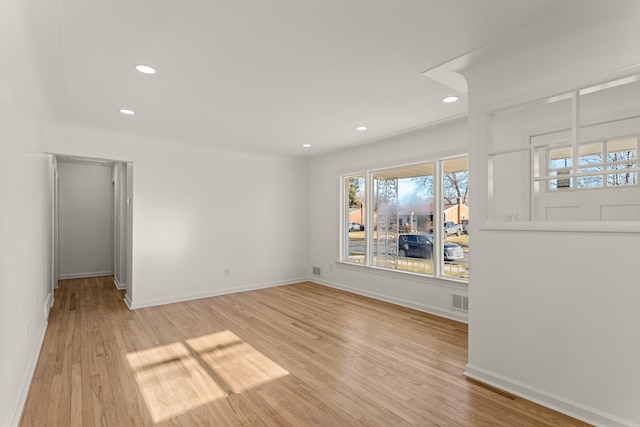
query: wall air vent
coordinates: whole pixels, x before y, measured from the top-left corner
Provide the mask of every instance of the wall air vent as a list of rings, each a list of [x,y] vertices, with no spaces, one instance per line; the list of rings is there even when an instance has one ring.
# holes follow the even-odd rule
[[[320,276],[321,274],[321,268],[318,266],[313,266],[313,275],[316,276]]]
[[[464,295],[454,294],[452,294],[452,308],[455,309],[466,311],[468,311],[468,296]]]

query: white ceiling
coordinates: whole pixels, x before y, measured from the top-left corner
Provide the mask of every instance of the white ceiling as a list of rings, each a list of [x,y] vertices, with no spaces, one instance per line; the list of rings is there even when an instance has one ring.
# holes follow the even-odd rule
[[[443,104],[440,99],[457,92],[421,74],[425,71],[578,4],[583,0],[225,0],[25,0],[49,105],[54,119],[81,125],[196,143],[211,144],[297,156],[313,155],[358,144],[466,113],[466,94],[455,104]],[[154,76],[141,75],[134,68],[135,64],[149,64],[158,69]],[[137,111],[133,117],[120,114],[121,107]],[[370,128],[362,133],[354,128],[363,124]],[[309,150],[301,147],[304,142],[313,145]]]

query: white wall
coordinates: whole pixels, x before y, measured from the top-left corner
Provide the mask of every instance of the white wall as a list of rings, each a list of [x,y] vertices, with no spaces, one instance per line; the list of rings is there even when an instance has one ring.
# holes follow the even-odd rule
[[[309,261],[311,265],[321,267],[322,275],[312,279],[324,284],[466,322],[466,313],[451,309],[451,294],[467,295],[467,285],[420,276],[411,278],[408,274],[396,272],[382,272],[378,269],[338,264],[340,243],[340,176],[349,173],[361,172],[366,169],[395,166],[429,160],[442,156],[466,153],[468,136],[465,118],[452,121],[339,152],[312,158],[309,163]]]
[[[129,161],[133,168],[133,211],[132,288],[126,297],[133,308],[293,282],[308,275],[307,248],[307,205],[306,160],[224,149],[202,147],[185,143],[141,138],[126,135],[59,125],[49,127],[46,133],[46,150],[55,153]],[[229,277],[224,276],[224,270],[229,270]]]
[[[52,159],[42,153],[43,107],[41,93],[34,75],[35,67],[31,55],[32,50],[27,40],[27,28],[24,22],[22,10],[23,2],[16,0],[8,0],[0,2],[0,244],[0,426],[17,426],[46,328],[46,317],[51,301],[51,215]]]
[[[588,233],[481,230],[472,222],[474,256],[470,289],[469,375],[599,425],[640,425],[640,325],[638,265],[640,258],[640,235],[628,233]],[[636,46],[640,36],[640,1],[591,1],[502,42],[488,57],[462,71],[469,82],[472,218],[488,207],[478,182],[486,178],[479,173],[486,168],[478,156],[479,132],[478,111],[484,107],[548,91],[552,88],[562,89],[601,74],[640,62],[640,49]]]
[[[113,273],[114,207],[114,189],[112,183],[112,170],[110,166],[58,162],[59,192],[59,257],[60,279],[109,275]]]

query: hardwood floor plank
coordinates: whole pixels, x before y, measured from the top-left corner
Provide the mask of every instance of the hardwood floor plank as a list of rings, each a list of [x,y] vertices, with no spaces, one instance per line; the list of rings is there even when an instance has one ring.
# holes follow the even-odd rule
[[[114,289],[112,277],[61,280],[22,419],[22,426],[273,426],[584,426],[585,424],[525,400],[496,391],[467,379],[462,375],[467,359],[467,328],[464,324],[307,282],[131,311],[123,303],[124,292]]]

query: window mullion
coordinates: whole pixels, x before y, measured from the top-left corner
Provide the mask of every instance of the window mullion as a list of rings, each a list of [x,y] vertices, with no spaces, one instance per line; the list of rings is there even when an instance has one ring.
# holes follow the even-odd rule
[[[580,153],[579,149],[580,141],[580,102],[579,91],[572,92],[572,116],[571,120],[572,124],[572,164],[573,162],[572,173],[574,175],[573,184],[573,188],[577,188],[577,176],[580,172]]]
[[[374,252],[374,229],[376,228],[374,224],[374,193],[372,172],[367,171],[365,175],[365,215],[366,219],[365,232],[365,265],[370,266],[374,264],[373,260]]]
[[[529,151],[530,182],[529,189],[529,219],[534,218],[535,202],[535,197],[540,191],[541,185],[535,178],[541,175],[539,158],[535,155],[536,151],[530,140]],[[548,170],[550,162],[549,163],[550,152],[545,149],[545,170]],[[545,189],[549,187],[549,183],[544,183]]]
[[[608,148],[608,143],[606,140],[603,144],[603,173],[602,177],[603,181],[603,187],[608,187],[609,185],[607,171],[609,166],[609,162],[608,155],[609,155]]]
[[[340,218],[340,250],[339,252],[341,261],[349,261],[349,239],[348,235],[349,213],[348,215],[349,205],[347,198],[346,177],[342,176],[340,180],[340,195],[341,199],[340,208],[341,213]]]
[[[436,277],[441,277],[443,274],[443,257],[442,250],[444,243],[443,233],[444,223],[443,180],[442,165],[442,161],[434,161],[433,190],[434,194],[433,195],[434,200],[433,207],[433,251],[432,251],[434,275]]]

